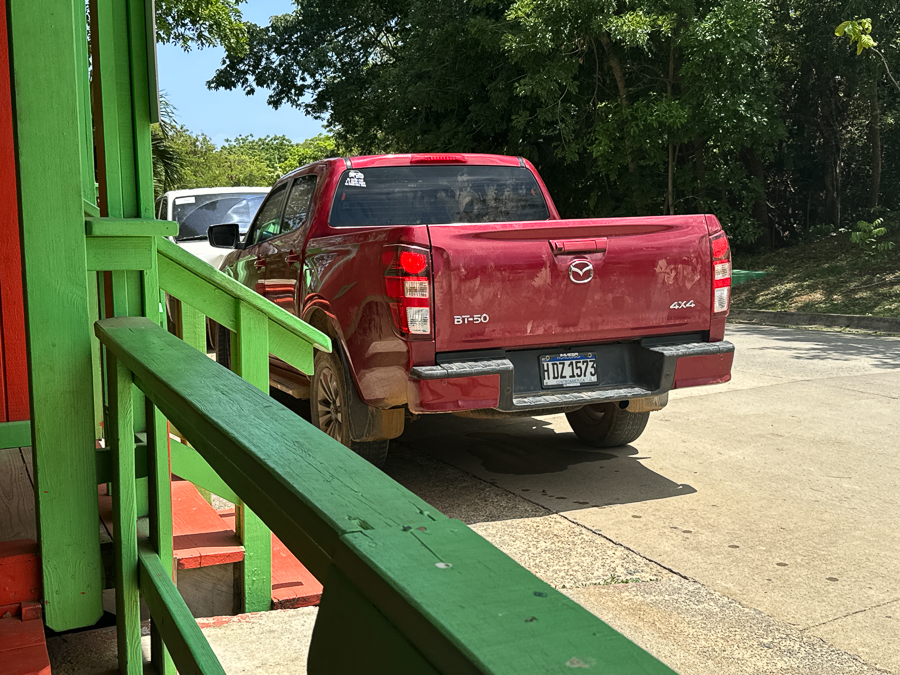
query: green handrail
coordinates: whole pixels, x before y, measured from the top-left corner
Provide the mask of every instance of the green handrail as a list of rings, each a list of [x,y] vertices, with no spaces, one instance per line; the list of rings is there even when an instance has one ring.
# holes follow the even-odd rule
[[[672,673],[667,667],[500,552],[463,523],[447,518],[370,464],[261,392],[146,318],[121,317],[99,321],[94,328],[109,357],[111,389],[110,425],[117,454],[133,457],[133,431],[129,429],[130,381],[182,431],[207,462],[325,585],[309,656],[309,673],[563,673],[582,668],[604,674]],[[141,591],[152,594],[158,612],[188,621],[187,607],[172,595],[168,576],[155,574],[153,591],[133,579],[117,589],[127,598]],[[189,649],[170,649],[181,672],[216,672],[213,665],[201,665]],[[126,465],[113,492],[121,495],[117,508],[127,511],[134,471]],[[136,611],[120,630],[139,642],[140,627]],[[138,561],[136,539],[116,551],[122,561]],[[152,548],[141,549],[142,568],[152,572]],[[127,664],[127,672],[140,673],[139,653]]]

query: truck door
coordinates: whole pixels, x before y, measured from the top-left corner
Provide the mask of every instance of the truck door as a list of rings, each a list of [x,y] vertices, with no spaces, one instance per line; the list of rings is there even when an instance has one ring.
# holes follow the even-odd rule
[[[265,296],[271,301],[295,315],[299,315],[299,308],[298,288],[304,248],[312,211],[311,206],[317,183],[317,177],[313,172],[296,178],[293,182],[286,202],[279,232],[269,243],[271,247],[266,250],[265,281]]]
[[[228,266],[228,270],[235,279],[247,287],[261,294],[265,294],[264,284],[266,275],[265,270],[268,258],[274,248],[270,241],[281,229],[281,216],[289,183],[285,182],[273,188],[260,208],[247,234],[245,248],[239,252],[236,260]]]

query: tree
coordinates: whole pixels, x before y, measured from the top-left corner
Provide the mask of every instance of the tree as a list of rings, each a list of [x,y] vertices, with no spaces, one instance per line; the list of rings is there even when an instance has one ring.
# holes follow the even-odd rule
[[[177,150],[173,142],[174,136],[177,130],[177,125],[174,106],[170,103],[164,92],[160,92],[159,98],[160,106],[160,122],[151,126],[151,148],[153,164],[154,188],[157,195],[169,190],[175,189],[183,180],[184,160]]]
[[[870,116],[869,125],[869,140],[872,151],[871,171],[872,175],[869,194],[869,207],[875,209],[878,205],[881,188],[882,164],[881,122],[881,107],[878,94],[878,71],[881,69],[869,67],[871,81],[868,88]],[[886,73],[896,89],[900,92],[900,85],[892,74],[888,60],[882,52],[876,48],[876,43],[871,36],[872,28],[872,19],[843,21],[835,30],[835,35],[839,37],[848,36],[851,45],[856,44],[856,55],[860,56],[868,49],[879,57]]]
[[[246,32],[238,5],[247,0],[156,0],[156,25],[158,42],[176,44],[186,51],[195,46],[199,48],[220,45],[224,47],[228,53],[243,54],[246,48]]]
[[[195,135],[182,126],[175,125],[170,128],[168,141],[172,152],[180,162],[178,177],[165,185],[164,190],[209,187],[269,186],[286,173],[304,164],[333,156],[344,154],[330,136],[322,134],[297,144],[282,136],[269,136],[257,138],[251,135],[228,139],[218,148],[206,134]]]

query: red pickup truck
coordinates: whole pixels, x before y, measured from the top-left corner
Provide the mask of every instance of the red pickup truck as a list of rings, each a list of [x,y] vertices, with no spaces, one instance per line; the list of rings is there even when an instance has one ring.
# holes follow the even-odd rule
[[[561,219],[535,167],[522,158],[473,154],[408,154],[329,159],[304,166],[281,178],[266,197],[243,243],[233,223],[209,229],[210,244],[235,249],[223,260],[222,271],[333,337],[334,352],[317,354],[312,379],[272,359],[271,384],[300,398],[311,398],[312,423],[378,465],[385,460],[389,439],[399,437],[406,419],[422,414],[447,413],[476,417],[565,413],[577,437],[593,447],[614,447],[635,441],[645,428],[650,412],[664,407],[671,389],[729,381],[734,347],[723,339],[730,298],[731,258],[727,236],[713,215],[660,216],[602,219]],[[229,332],[220,328],[217,349],[222,362],[230,359]]]

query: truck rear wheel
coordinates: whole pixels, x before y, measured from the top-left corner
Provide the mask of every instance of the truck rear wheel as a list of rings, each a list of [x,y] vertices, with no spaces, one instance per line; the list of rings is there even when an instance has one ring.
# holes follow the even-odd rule
[[[597,448],[610,448],[625,445],[634,441],[643,433],[649,418],[650,412],[633,413],[620,408],[616,403],[605,403],[586,406],[580,409],[566,414],[569,424],[578,438],[585,443]]]
[[[388,450],[389,440],[353,441],[350,432],[350,396],[355,396],[355,392],[349,390],[339,354],[317,351],[314,358],[314,372],[311,389],[311,420],[314,425],[377,467],[381,467],[385,462]]]

